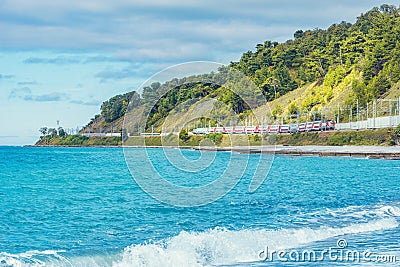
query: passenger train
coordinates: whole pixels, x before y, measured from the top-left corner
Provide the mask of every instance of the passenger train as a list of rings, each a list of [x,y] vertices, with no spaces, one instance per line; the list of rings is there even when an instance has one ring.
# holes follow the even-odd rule
[[[220,127],[197,128],[192,131],[193,134],[208,134],[212,133],[233,134],[279,134],[301,132],[322,131],[335,130],[335,122],[331,121],[312,121],[314,122],[309,122],[297,124],[270,125],[252,126],[242,126]]]

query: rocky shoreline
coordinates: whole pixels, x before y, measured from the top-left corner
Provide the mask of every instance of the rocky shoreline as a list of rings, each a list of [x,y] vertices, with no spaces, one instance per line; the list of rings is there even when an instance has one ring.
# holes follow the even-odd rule
[[[226,147],[222,148],[216,147],[194,147],[195,150],[206,151],[229,151],[238,153],[255,154],[273,154],[280,155],[303,156],[337,156],[352,157],[376,159],[383,159],[400,160],[400,146],[393,146],[389,147],[379,146],[246,146],[241,147]]]

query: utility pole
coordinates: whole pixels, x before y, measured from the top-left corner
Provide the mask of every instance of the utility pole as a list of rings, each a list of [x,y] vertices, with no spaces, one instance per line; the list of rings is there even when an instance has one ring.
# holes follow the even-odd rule
[[[368,130],[369,122],[369,103],[368,101],[366,109],[367,125],[366,126]]]
[[[397,100],[397,115],[399,115],[400,117],[400,96]]]
[[[389,119],[390,127],[394,126],[392,124],[392,103],[390,98],[389,100]]]
[[[398,116],[398,120],[397,122],[399,125],[400,121],[400,96],[397,100],[397,106]]]
[[[357,97],[357,131],[360,127],[359,126],[360,117],[359,110],[359,100]]]
[[[338,103],[338,109],[337,122],[339,125],[340,121],[340,106]]]
[[[373,127],[375,130],[376,126],[376,117],[377,113],[376,100],[374,100],[373,105]]]
[[[350,108],[349,117],[349,121],[350,129],[352,129],[352,114],[353,116],[352,111],[352,105],[350,105],[349,108]]]

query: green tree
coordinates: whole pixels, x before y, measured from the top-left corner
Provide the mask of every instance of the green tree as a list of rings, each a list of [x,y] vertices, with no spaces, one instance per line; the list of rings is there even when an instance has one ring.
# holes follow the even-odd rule
[[[281,116],[283,112],[283,108],[279,105],[277,105],[272,111],[272,115],[274,120],[276,120]]]
[[[373,96],[370,98],[376,98],[384,94],[391,86],[390,82],[388,78],[384,73],[380,73],[378,76],[374,77],[367,87],[368,95]]]
[[[179,134],[179,139],[183,141],[183,142],[187,142],[189,139],[189,135],[187,131],[185,130],[187,129],[182,129]]]
[[[145,104],[149,104],[154,103],[158,100],[161,95],[161,90],[160,92],[161,85],[159,82],[155,82],[148,86],[144,87],[141,95]]]
[[[59,127],[58,130],[58,134],[60,137],[64,137],[68,135],[67,134],[65,130],[61,127]]]
[[[40,132],[42,136],[46,136],[48,132],[48,128],[47,127],[43,127],[39,129],[39,133]]]
[[[136,93],[135,91],[121,95],[118,95],[113,97],[106,101],[101,105],[101,114],[105,120],[107,122],[111,122],[124,116],[127,110],[129,103],[132,98]]]
[[[352,89],[356,97],[359,101],[359,105],[364,106],[372,99],[372,95],[369,95],[367,91],[367,88],[363,81],[359,80],[354,80],[352,83]]]
[[[222,143],[223,135],[220,133],[211,133],[206,136],[206,138],[208,138],[213,141],[214,144],[217,145],[221,144]]]
[[[400,145],[400,123],[394,130],[394,138],[393,136],[394,142],[395,144]]]
[[[57,135],[57,130],[54,128],[49,128],[48,131],[48,135],[52,137],[56,137]]]
[[[294,34],[294,38],[296,39],[301,38],[304,36],[304,32],[301,30],[297,30]]]
[[[291,115],[296,115],[298,114],[300,110],[299,108],[294,101],[292,102],[288,105],[288,113]]]
[[[400,123],[395,129],[395,134],[398,136],[396,137],[400,137]]]

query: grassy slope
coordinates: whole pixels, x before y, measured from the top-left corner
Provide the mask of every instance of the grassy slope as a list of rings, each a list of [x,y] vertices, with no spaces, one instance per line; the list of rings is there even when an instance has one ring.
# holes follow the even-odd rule
[[[327,98],[326,90],[322,83],[315,82],[294,90],[273,101],[270,102],[265,105],[258,108],[254,111],[255,115],[259,118],[262,118],[266,116],[270,116],[273,111],[279,107],[281,107],[283,111],[282,113],[285,118],[289,116],[288,108],[290,104],[293,104],[302,110],[303,103],[310,99],[315,98],[316,95],[328,100],[324,103],[318,104],[313,107],[311,111],[320,110],[318,111],[325,110],[328,112],[328,117],[334,118],[333,112],[338,104],[344,105],[345,100],[352,96],[353,92],[351,86],[353,80],[358,79],[361,74],[355,71],[353,71],[345,77],[337,86],[332,89],[332,97]],[[300,120],[305,121],[305,116]]]
[[[385,93],[385,98],[388,99],[395,99],[400,97],[400,82],[399,82],[393,86],[392,87],[387,93],[386,95]]]

